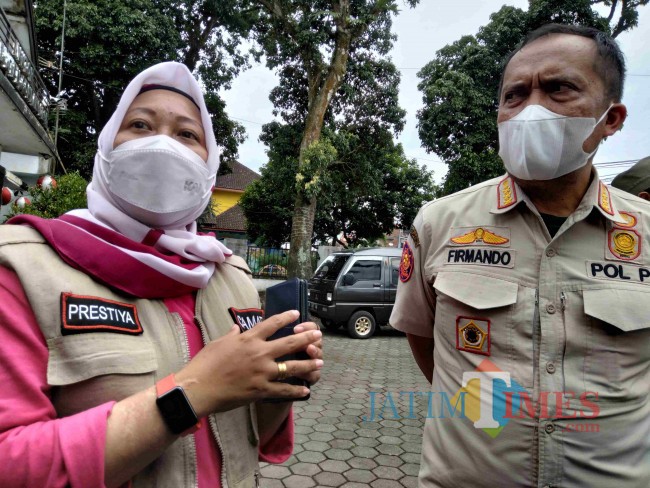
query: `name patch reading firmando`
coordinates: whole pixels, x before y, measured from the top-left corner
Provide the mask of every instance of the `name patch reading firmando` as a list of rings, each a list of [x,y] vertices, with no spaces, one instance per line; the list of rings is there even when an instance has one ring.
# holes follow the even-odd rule
[[[513,268],[515,259],[516,251],[512,250],[506,250],[483,248],[447,248],[447,259],[445,264],[450,265],[476,265],[509,268]]]

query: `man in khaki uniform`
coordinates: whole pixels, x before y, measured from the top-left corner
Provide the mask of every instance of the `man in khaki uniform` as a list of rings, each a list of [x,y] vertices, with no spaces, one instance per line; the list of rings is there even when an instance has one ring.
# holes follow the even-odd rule
[[[593,29],[548,25],[532,33],[508,60],[501,84],[499,113],[500,153],[509,174],[426,204],[417,216],[403,252],[399,288],[390,324],[406,333],[417,364],[432,385],[423,440],[420,487],[488,487],[647,488],[650,483],[650,255],[646,245],[650,229],[650,203],[601,183],[591,161],[600,141],[621,129],[627,108],[620,103],[624,73],[623,56],[613,40]]]
[[[640,160],[632,167],[616,176],[612,181],[611,186],[618,188],[646,200],[650,201],[650,156]]]

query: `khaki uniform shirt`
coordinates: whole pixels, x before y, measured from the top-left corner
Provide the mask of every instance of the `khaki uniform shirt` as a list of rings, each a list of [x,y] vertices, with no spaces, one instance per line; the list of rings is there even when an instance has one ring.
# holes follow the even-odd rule
[[[435,339],[432,389],[428,396],[420,478],[421,486],[450,488],[485,487],[649,488],[650,484],[650,255],[650,203],[604,185],[596,175],[578,207],[552,238],[536,208],[510,177],[498,178],[424,205],[416,218],[402,257],[399,286],[390,324],[406,333]]]

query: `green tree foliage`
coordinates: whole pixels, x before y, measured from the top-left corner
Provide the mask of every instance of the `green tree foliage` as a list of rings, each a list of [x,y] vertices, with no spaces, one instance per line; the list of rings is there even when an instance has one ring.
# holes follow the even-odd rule
[[[443,189],[443,194],[449,194],[503,173],[504,169],[498,154],[498,132],[496,122],[498,106],[498,87],[502,69],[502,61],[530,31],[550,22],[569,23],[595,27],[615,35],[636,26],[638,22],[638,7],[647,4],[649,0],[609,0],[603,1],[581,0],[530,0],[528,12],[508,5],[491,15],[489,23],[481,28],[475,36],[465,36],[438,51],[434,60],[428,63],[418,74],[421,79],[419,87],[423,94],[424,107],[417,113],[420,139],[427,151],[437,153],[449,166]],[[598,4],[609,8],[607,16],[601,16],[593,8]]]
[[[294,174],[303,174],[303,166],[312,164],[315,152],[326,158],[333,155],[327,144],[318,145],[325,123],[336,117],[350,126],[372,121],[376,127],[384,123],[398,125],[403,115],[396,103],[397,85],[392,82],[399,77],[394,67],[386,58],[394,39],[391,29],[392,17],[401,5],[415,6],[419,0],[408,0],[401,2],[394,0],[248,0],[249,7],[258,9],[259,16],[253,27],[255,38],[260,47],[258,55],[264,55],[268,67],[278,72],[281,84],[270,94],[277,113],[300,134],[296,153],[291,156],[295,165]],[[305,188],[296,188],[293,202],[288,206],[292,209],[289,272],[291,276],[309,277],[311,273],[310,251],[318,201],[325,193],[325,185],[318,185],[305,192]],[[324,167],[320,171],[330,171]]]
[[[21,209],[13,204],[7,219],[19,214],[25,214],[34,215],[45,218],[54,218],[74,209],[87,208],[86,188],[89,183],[77,172],[71,172],[57,178],[57,188],[45,189],[34,186],[29,189],[31,204]]]
[[[320,196],[315,218],[313,242],[340,243],[351,246],[367,241],[374,241],[391,232],[395,227],[408,228],[421,205],[435,196],[436,188],[430,172],[405,157],[401,146],[394,144],[392,136],[385,128],[372,131],[363,129],[334,131],[326,127],[318,145],[311,146],[306,158],[309,162],[300,170],[296,154],[301,141],[301,127],[273,123],[266,126],[261,139],[269,145],[269,162],[262,170],[262,177],[247,188],[240,202],[248,221],[248,235],[261,244],[277,246],[290,239],[290,227],[293,211],[292,207],[298,184],[300,192],[311,187],[303,182],[307,180],[320,187],[318,191]],[[327,172],[305,174],[305,168],[320,168],[322,163],[327,163]]]
[[[96,137],[114,110],[125,86],[137,73],[158,62],[173,60],[183,62],[192,70],[199,74],[207,92],[206,103],[212,115],[217,139],[226,149],[223,157],[227,159],[236,156],[238,143],[243,142],[244,128],[229,119],[225,112],[225,104],[218,94],[219,88],[226,87],[247,63],[247,54],[240,52],[241,36],[248,32],[250,19],[241,10],[241,2],[234,0],[133,0],[126,2],[119,0],[67,0],[62,97],[67,99],[67,111],[61,113],[58,148],[65,165],[89,177],[96,148]],[[63,8],[62,0],[36,0],[35,5],[35,22],[37,30],[39,55],[51,64],[43,67],[42,75],[52,95],[57,95]],[[52,109],[52,120],[56,111]],[[54,128],[53,119],[49,127]]]

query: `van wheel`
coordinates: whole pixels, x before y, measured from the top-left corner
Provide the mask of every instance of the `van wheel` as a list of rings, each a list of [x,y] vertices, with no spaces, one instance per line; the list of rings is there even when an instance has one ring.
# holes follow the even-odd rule
[[[366,311],[358,311],[351,316],[348,322],[348,332],[351,337],[357,339],[366,339],[370,337],[374,334],[376,327],[376,323],[372,314]]]
[[[341,325],[340,323],[337,323],[331,320],[325,319],[321,319],[321,323],[325,328],[326,329],[332,331],[339,329]]]

